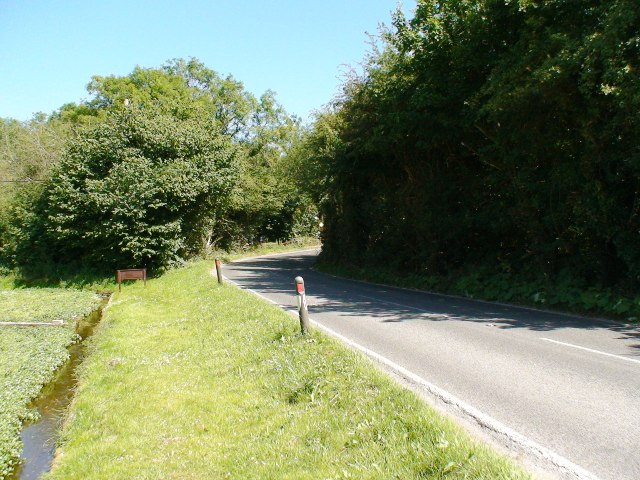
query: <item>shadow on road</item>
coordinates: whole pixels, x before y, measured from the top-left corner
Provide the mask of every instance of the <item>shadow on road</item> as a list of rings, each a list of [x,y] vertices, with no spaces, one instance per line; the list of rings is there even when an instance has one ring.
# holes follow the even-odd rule
[[[539,311],[513,306],[509,306],[474,300],[371,284],[339,278],[311,270],[316,256],[312,253],[302,253],[284,257],[266,257],[233,263],[228,266],[230,278],[238,282],[243,286],[259,292],[290,295],[290,305],[295,306],[294,277],[301,274],[305,280],[310,312],[330,312],[356,316],[366,315],[382,322],[431,321],[458,321],[482,323],[495,328],[510,329],[528,329],[536,331],[550,331],[567,328],[574,328],[590,330],[608,330],[619,334],[619,339],[632,342],[626,345],[635,350],[633,355],[640,355],[640,330],[638,326],[615,321]]]

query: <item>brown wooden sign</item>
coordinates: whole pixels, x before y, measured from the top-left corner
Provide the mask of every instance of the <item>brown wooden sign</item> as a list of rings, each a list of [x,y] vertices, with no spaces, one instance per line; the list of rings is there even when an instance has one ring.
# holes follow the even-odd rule
[[[146,287],[146,279],[147,277],[146,268],[141,269],[129,269],[117,270],[116,278],[119,289],[121,292],[121,282],[124,280],[143,280]]]

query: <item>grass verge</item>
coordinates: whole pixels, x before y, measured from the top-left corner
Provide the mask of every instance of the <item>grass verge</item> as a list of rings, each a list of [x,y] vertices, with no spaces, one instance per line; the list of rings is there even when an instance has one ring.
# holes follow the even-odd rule
[[[70,358],[67,347],[77,340],[73,319],[88,314],[100,304],[100,297],[90,292],[84,292],[48,289],[22,289],[18,290],[0,290],[0,322],[46,322],[52,320],[68,321],[65,326],[38,326],[22,327],[1,325],[0,330],[0,411],[0,480],[8,477],[19,462],[22,446],[19,435],[23,423],[35,420],[38,414],[28,406],[39,394],[43,386],[47,384],[54,378],[56,370]]]
[[[142,284],[129,285],[116,295],[89,344],[89,357],[81,367],[78,390],[62,435],[62,443],[47,479],[199,479],[208,478],[277,479],[470,478],[529,478],[518,467],[481,445],[473,442],[459,429],[379,372],[368,360],[317,331],[304,338],[298,332],[297,321],[283,311],[231,285],[218,285],[210,274],[211,262],[200,262]]]
[[[77,265],[62,265],[44,264],[37,270],[29,270],[25,271],[18,268],[12,270],[0,266],[0,290],[20,289],[29,287],[34,288],[72,289],[81,290],[111,292],[118,288],[115,279],[115,269],[111,272],[98,271]],[[269,242],[241,247],[228,251],[220,250],[213,250],[199,257],[211,260],[215,258],[219,258],[226,262],[244,257],[294,251],[305,248],[320,247],[320,241],[314,237],[301,237],[285,242]],[[147,273],[152,277],[161,275],[163,271],[151,270]]]

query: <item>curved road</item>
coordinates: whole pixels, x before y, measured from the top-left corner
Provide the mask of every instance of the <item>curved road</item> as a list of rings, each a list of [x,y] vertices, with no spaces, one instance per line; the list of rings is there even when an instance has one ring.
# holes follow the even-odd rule
[[[310,316],[316,322],[346,338],[408,374],[410,380],[421,379],[443,394],[446,404],[461,402],[454,410],[463,421],[503,426],[508,430],[506,438],[494,432],[487,434],[540,473],[560,478],[640,479],[640,331],[636,325],[557,314],[340,279],[311,270],[318,250],[243,260],[225,265],[225,276],[240,286],[252,290],[286,308],[296,307],[293,278],[301,274],[305,280]],[[514,442],[509,432],[531,444],[531,449]],[[542,452],[531,454],[538,446],[542,446]],[[550,452],[552,461],[543,460]]]

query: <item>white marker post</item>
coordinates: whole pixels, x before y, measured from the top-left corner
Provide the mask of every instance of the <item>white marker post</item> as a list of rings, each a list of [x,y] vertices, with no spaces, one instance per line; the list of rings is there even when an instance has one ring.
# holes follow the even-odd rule
[[[309,317],[307,307],[307,303],[306,299],[304,282],[303,277],[299,276],[295,278],[295,280],[297,297],[301,331],[304,336],[308,333],[309,329]]]

